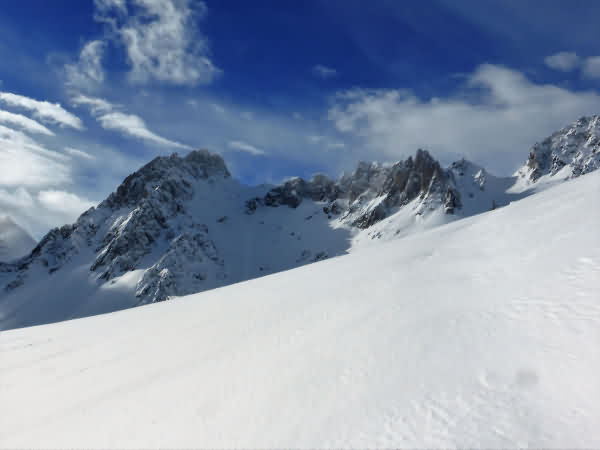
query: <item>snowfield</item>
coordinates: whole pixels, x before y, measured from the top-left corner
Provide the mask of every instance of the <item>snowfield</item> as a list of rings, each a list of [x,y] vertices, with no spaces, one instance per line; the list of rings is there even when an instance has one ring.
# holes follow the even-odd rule
[[[596,171],[487,213],[292,270],[190,296],[128,310],[54,324],[0,332],[0,447],[397,447],[600,447],[600,171]]]

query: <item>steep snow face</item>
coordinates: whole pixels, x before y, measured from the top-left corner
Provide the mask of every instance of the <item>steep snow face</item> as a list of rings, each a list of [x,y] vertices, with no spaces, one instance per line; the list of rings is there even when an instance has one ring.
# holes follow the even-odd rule
[[[572,180],[502,208],[351,254],[262,278],[170,301],[100,316],[0,333],[0,441],[3,447],[82,447],[348,448],[367,447],[446,448],[599,448],[600,370],[600,208],[596,208],[600,186],[600,171]]]
[[[6,262],[14,260],[25,255],[35,247],[36,243],[34,239],[24,230],[20,227],[8,216],[0,216],[0,261]]]
[[[540,143],[535,144],[532,148],[527,162],[522,168],[518,170],[516,175],[534,183],[545,176],[554,176],[558,175],[564,178],[576,177],[600,168],[600,116],[582,117],[581,119],[553,134]]]

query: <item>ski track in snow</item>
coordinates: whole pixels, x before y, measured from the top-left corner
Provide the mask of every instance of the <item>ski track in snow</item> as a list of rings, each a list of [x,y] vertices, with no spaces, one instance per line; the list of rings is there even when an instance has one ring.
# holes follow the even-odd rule
[[[600,447],[600,390],[600,209],[596,207],[600,190],[599,171],[562,184],[498,210],[311,265],[163,303],[61,323],[0,332],[0,447],[525,447]]]

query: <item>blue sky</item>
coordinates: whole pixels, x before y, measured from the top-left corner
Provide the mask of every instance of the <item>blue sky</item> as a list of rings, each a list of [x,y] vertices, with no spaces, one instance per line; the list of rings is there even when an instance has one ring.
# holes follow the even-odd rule
[[[0,14],[0,202],[0,213],[6,212],[38,238],[50,227],[72,221],[84,209],[110,194],[127,174],[157,155],[203,147],[222,154],[235,176],[247,183],[276,182],[288,176],[308,176],[317,171],[336,176],[363,160],[393,161],[407,157],[419,147],[427,148],[445,164],[464,156],[499,174],[510,174],[525,160],[529,146],[582,115],[600,113],[600,53],[597,49],[600,3],[593,1],[482,1],[309,0],[305,1],[175,0],[27,0],[5,3]]]

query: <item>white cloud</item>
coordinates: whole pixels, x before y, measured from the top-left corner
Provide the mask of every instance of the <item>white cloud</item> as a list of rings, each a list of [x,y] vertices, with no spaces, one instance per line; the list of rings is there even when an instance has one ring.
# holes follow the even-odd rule
[[[97,117],[98,121],[104,129],[118,131],[124,135],[133,137],[165,146],[191,150],[190,146],[164,138],[154,133],[148,129],[143,119],[136,115],[119,112],[110,112]]]
[[[82,94],[78,94],[71,98],[71,103],[75,106],[87,106],[93,114],[97,114],[106,113],[112,111],[114,107],[119,107],[119,105],[115,105],[101,98],[89,97]]]
[[[127,13],[126,0],[94,0],[94,4],[99,14],[104,14],[108,13],[111,9],[115,9],[121,13]]]
[[[191,146],[167,139],[149,130],[144,120],[139,116],[114,110],[123,107],[100,98],[90,97],[80,94],[76,94],[70,101],[75,105],[81,105],[88,106],[96,119],[104,129],[109,130],[118,131],[123,135],[133,137],[164,146],[192,150]]]
[[[67,79],[67,85],[71,87],[90,90],[101,84],[104,80],[104,71],[102,65],[102,59],[106,42],[99,40],[95,40],[87,43],[81,51],[77,62],[65,65],[65,72]]]
[[[220,105],[216,103],[211,103],[212,108],[218,113],[220,114],[224,114],[226,112],[225,108]]]
[[[27,190],[23,187],[19,187],[11,191],[0,187],[0,204],[5,212],[10,209],[16,208],[31,209],[34,204],[34,199]]]
[[[585,114],[594,114],[600,112],[600,97],[595,91],[575,92],[552,85],[534,84],[520,72],[493,65],[482,65],[467,78],[466,93],[446,98],[421,99],[409,90],[382,89],[378,90],[353,90],[337,95],[328,115],[338,130],[355,139],[359,146],[394,160],[411,155],[419,147],[431,149],[436,156],[449,158],[463,155],[502,172],[513,170],[526,159],[527,151],[531,145]]]
[[[596,56],[594,57],[590,57],[585,60],[582,68],[584,76],[590,78],[600,78],[600,56]]]
[[[336,69],[332,68],[320,64],[316,64],[312,69],[312,71],[314,75],[324,79],[330,78],[334,77],[338,75]]]
[[[206,12],[206,7],[203,1],[175,0],[133,0],[129,2],[112,0],[96,0],[96,19],[109,24],[112,31],[111,36],[120,41],[125,48],[129,64],[131,65],[130,80],[136,83],[145,83],[154,80],[182,85],[206,84],[211,82],[222,72],[211,62],[208,40],[198,31],[197,22]]]
[[[95,204],[73,193],[62,190],[43,190],[36,193],[31,188],[19,187],[14,189],[0,188],[0,211],[9,216],[22,226],[33,236],[38,239],[48,232],[52,227],[72,223],[85,211]]]
[[[58,124],[58,125],[71,127],[80,130],[84,128],[80,119],[71,113],[67,111],[58,103],[52,103],[45,101],[38,101],[24,96],[6,92],[0,92],[0,102],[10,106],[27,110],[33,112],[35,117],[42,121]]]
[[[72,193],[60,190],[45,190],[39,192],[37,196],[37,200],[42,207],[51,212],[65,217],[66,222],[71,222],[77,218],[82,213],[94,205],[94,203],[86,199],[78,197],[78,196]]]
[[[547,66],[553,69],[565,72],[571,71],[577,68],[580,64],[580,58],[576,53],[572,52],[565,52],[563,51],[546,57],[544,61]]]
[[[554,69],[566,72],[572,71],[577,68],[581,68],[582,75],[587,78],[600,78],[600,56],[594,56],[582,59],[579,56],[572,52],[561,52],[545,58],[546,65]]]
[[[263,155],[267,152],[250,144],[242,141],[231,141],[227,144],[229,148],[235,150],[243,151],[255,156]]]
[[[318,135],[310,135],[306,138],[310,143],[320,147],[323,147],[327,149],[341,149],[346,147],[345,143],[339,141],[331,140],[328,136]]]
[[[0,186],[44,186],[57,185],[70,182],[70,169],[65,156],[47,149],[30,137],[21,132],[0,125],[0,173]]]
[[[10,125],[16,126],[26,131],[34,133],[43,134],[50,136],[54,136],[54,133],[46,127],[38,122],[27,117],[22,115],[18,114],[11,113],[0,109],[0,123],[4,123]]]
[[[78,149],[70,147],[66,147],[65,146],[64,151],[70,155],[73,156],[87,160],[96,160],[96,157],[88,153]]]

